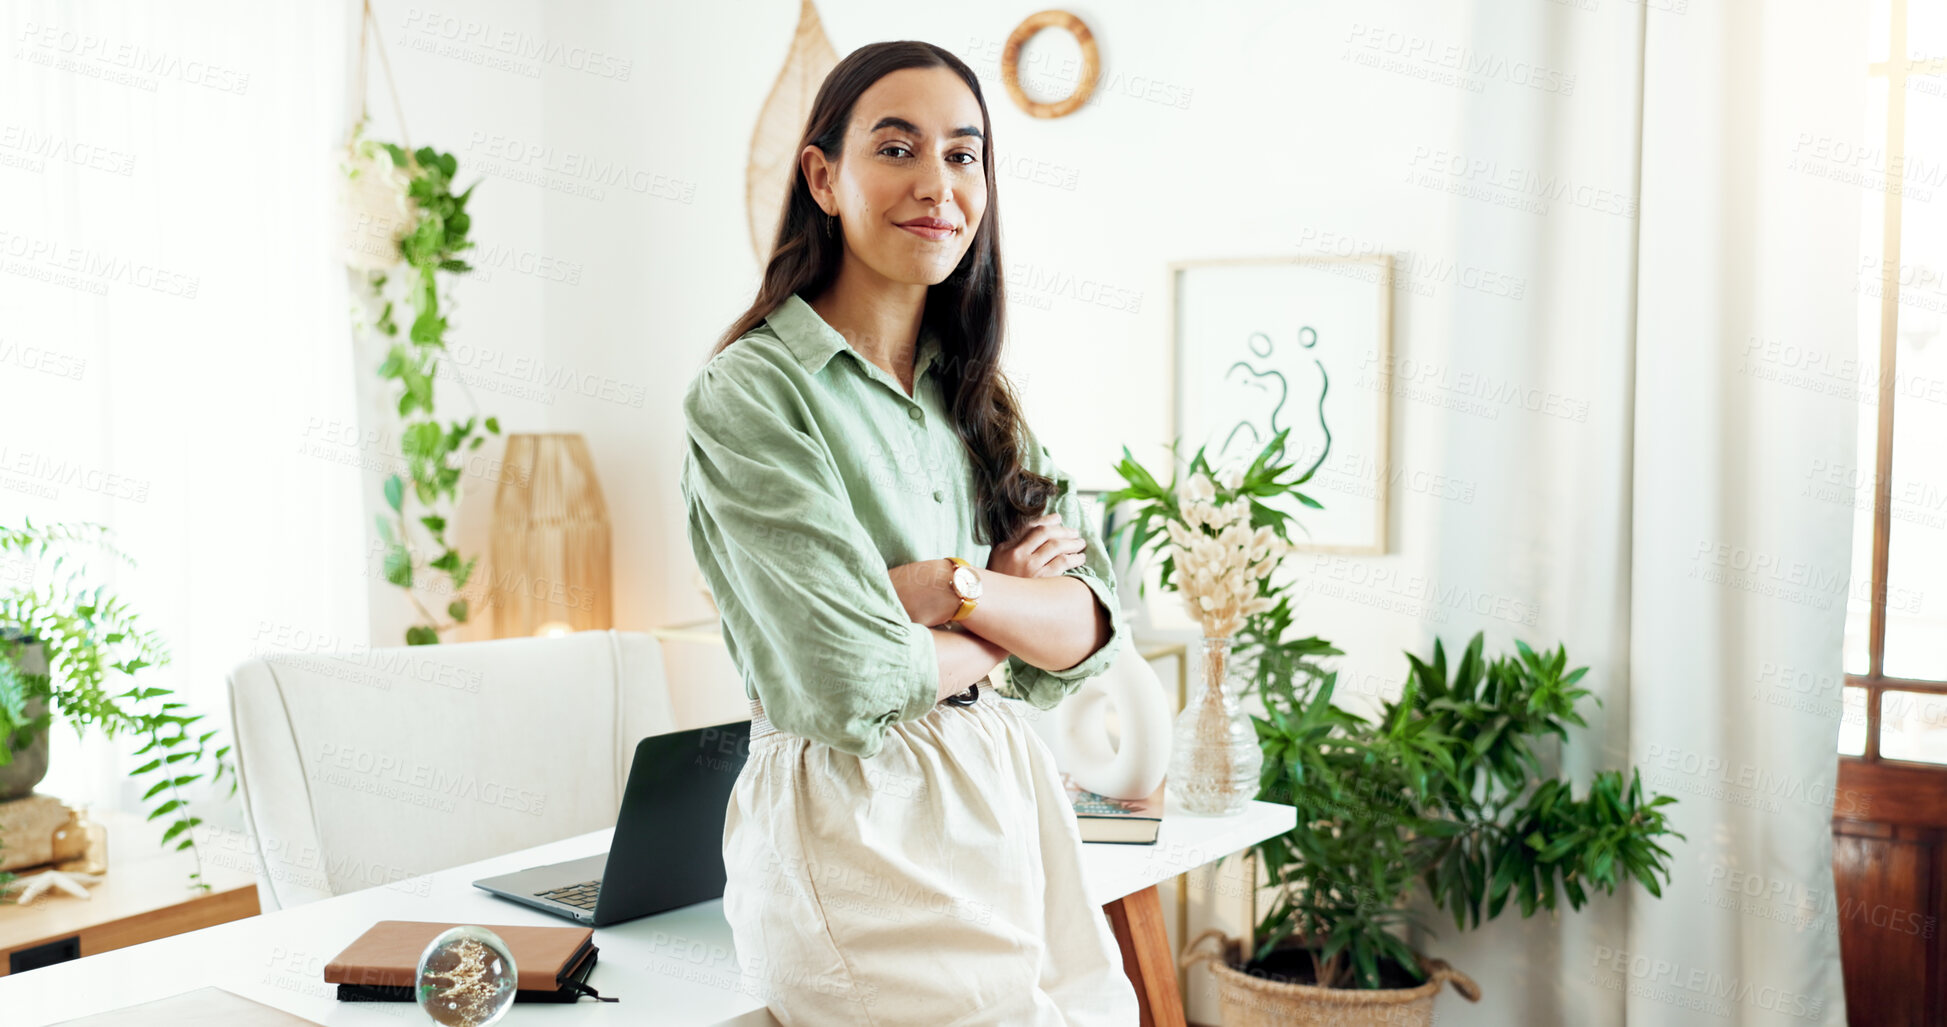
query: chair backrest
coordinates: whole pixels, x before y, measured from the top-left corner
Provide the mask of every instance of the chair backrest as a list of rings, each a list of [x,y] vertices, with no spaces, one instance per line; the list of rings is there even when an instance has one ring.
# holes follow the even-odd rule
[[[260,903],[266,911],[377,885],[413,888],[395,882],[498,854],[613,826],[637,740],[676,729],[660,643],[646,632],[586,631],[563,636],[370,649],[330,654],[275,654],[245,661],[230,672],[229,696],[248,841],[258,870]]]

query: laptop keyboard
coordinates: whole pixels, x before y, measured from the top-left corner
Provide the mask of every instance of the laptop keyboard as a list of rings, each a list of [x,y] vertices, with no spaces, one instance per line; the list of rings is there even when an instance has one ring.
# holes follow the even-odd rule
[[[547,891],[535,893],[536,896],[591,911],[595,908],[600,893],[601,881],[596,879]]]

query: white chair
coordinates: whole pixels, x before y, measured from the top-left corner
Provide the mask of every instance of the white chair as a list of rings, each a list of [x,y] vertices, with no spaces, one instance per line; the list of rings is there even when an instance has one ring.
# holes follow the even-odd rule
[[[229,676],[229,697],[248,844],[254,846],[260,904],[266,912],[376,885],[385,885],[481,858],[613,826],[637,740],[677,729],[659,641],[645,632],[586,631],[558,637],[367,649],[331,654],[277,654],[240,663]]]

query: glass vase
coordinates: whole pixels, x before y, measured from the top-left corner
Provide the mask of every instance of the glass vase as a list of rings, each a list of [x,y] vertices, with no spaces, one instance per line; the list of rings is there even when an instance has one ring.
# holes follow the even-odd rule
[[[1263,757],[1250,716],[1242,709],[1241,697],[1248,678],[1235,658],[1231,636],[1200,636],[1200,666],[1183,710],[1176,716],[1167,785],[1187,812],[1208,815],[1225,815],[1240,812],[1257,794]]]

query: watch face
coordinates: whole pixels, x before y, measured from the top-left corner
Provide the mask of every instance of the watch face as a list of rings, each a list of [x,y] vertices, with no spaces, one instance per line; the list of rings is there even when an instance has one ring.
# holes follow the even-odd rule
[[[969,567],[956,567],[952,579],[957,593],[963,598],[970,599],[977,598],[981,595],[982,583],[976,573]]]

